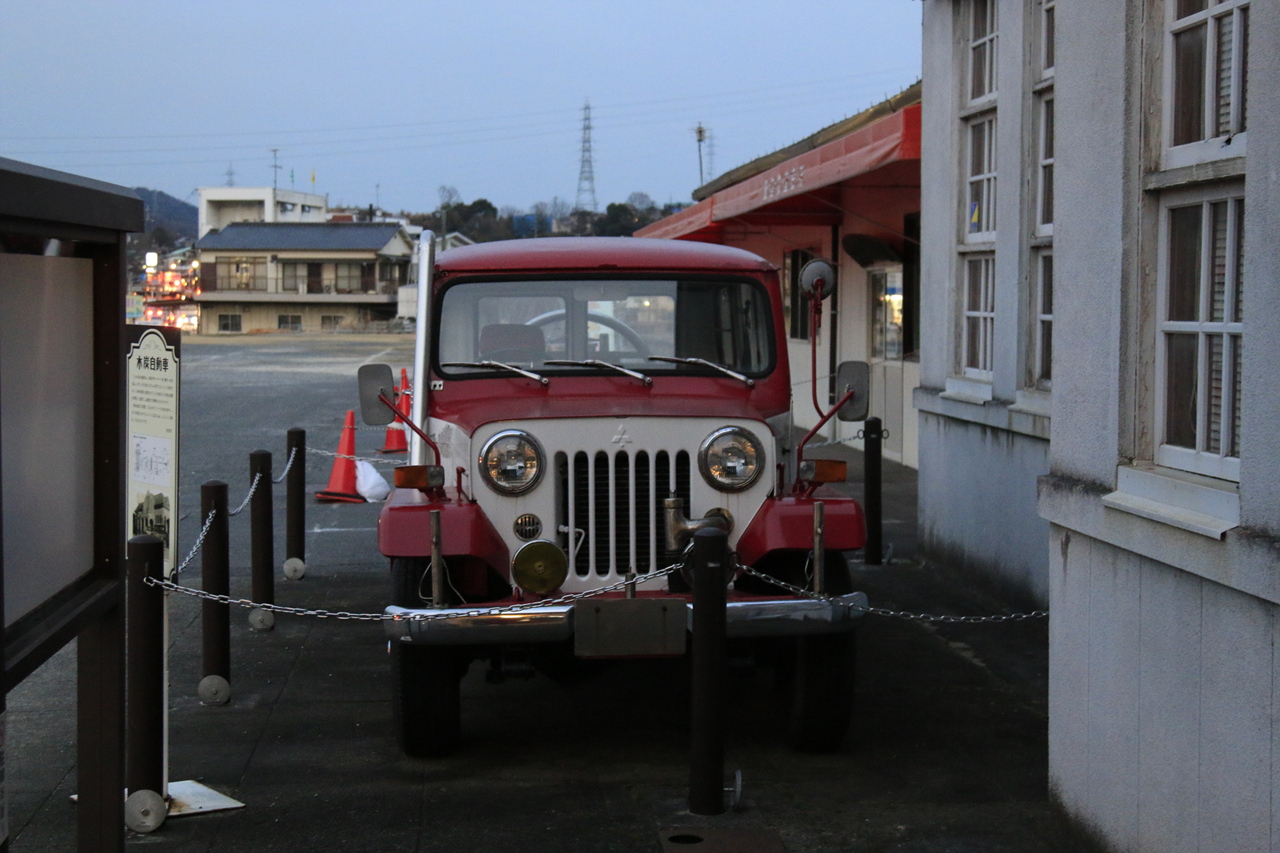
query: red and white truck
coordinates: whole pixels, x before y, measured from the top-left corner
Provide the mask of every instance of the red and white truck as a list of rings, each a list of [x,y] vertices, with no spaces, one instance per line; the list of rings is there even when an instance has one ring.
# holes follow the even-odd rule
[[[474,661],[488,661],[492,679],[540,670],[556,678],[593,659],[685,654],[693,603],[682,560],[694,532],[707,526],[725,530],[735,559],[727,574],[727,639],[775,668],[785,698],[787,736],[796,748],[822,750],[838,747],[849,724],[853,683],[853,639],[867,599],[853,590],[843,553],[863,547],[866,534],[861,505],[828,483],[845,481],[844,464],[806,461],[793,433],[792,392],[777,268],[756,255],[738,249],[692,242],[623,238],[552,238],[490,243],[422,254],[410,464],[396,470],[396,487],[378,518],[378,546],[392,564],[389,615],[396,737],[409,755],[441,755],[456,749],[461,733],[460,680]],[[361,369],[361,397],[366,423],[389,423],[395,393],[389,367],[373,364]],[[866,366],[849,362],[838,371],[838,403],[821,419],[861,420],[866,412]],[[805,271],[813,303],[819,304],[833,273],[820,265]]]

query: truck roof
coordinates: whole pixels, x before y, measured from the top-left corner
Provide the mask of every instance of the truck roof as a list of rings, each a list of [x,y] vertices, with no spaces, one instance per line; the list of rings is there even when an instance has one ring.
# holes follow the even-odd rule
[[[775,269],[774,265],[754,254],[737,248],[692,241],[619,237],[552,237],[492,242],[452,248],[437,256],[436,268],[442,272],[460,272],[550,269],[704,270],[709,271],[766,271]]]

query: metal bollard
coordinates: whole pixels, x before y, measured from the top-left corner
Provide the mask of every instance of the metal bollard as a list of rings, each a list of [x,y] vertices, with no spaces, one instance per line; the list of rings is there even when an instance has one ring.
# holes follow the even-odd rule
[[[149,792],[159,795],[164,789],[164,742],[165,736],[164,709],[164,597],[162,589],[145,583],[147,576],[163,580],[164,568],[163,540],[153,535],[140,535],[129,540],[127,546],[128,584],[126,605],[127,623],[127,697],[126,786],[131,795]]]
[[[881,565],[883,552],[882,507],[882,423],[878,417],[871,417],[866,420],[864,429],[864,507],[867,532],[864,561],[866,565]]]
[[[293,580],[301,579],[305,573],[305,508],[306,432],[300,428],[290,428],[287,432],[287,459],[292,458],[292,464],[286,476],[286,559],[283,566],[283,572],[286,578]]]
[[[202,679],[198,688],[198,695],[204,704],[213,705],[225,704],[230,699],[230,614],[228,605],[206,600],[202,604]],[[226,483],[212,479],[201,485],[201,519],[207,519],[213,513],[202,548],[202,590],[215,595],[229,595],[229,555],[228,488]]]
[[[695,533],[690,557],[693,592],[692,653],[692,705],[689,809],[693,814],[714,815],[724,813],[724,722],[725,704],[723,676],[726,623],[726,567],[729,557],[726,532],[713,528],[705,528]]]
[[[250,453],[250,483],[257,477],[257,486],[250,503],[252,600],[263,604],[274,604],[274,535],[272,513],[272,497],[271,456],[269,451],[259,449]],[[268,631],[274,628],[274,614],[256,607],[249,615],[249,624],[255,631]]]

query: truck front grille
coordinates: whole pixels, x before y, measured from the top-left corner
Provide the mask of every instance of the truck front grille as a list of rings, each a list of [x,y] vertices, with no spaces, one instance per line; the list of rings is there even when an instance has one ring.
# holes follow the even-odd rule
[[[690,506],[690,459],[688,451],[621,451],[612,452],[561,451],[554,454],[557,480],[557,529],[562,529],[561,544],[571,556],[571,567],[578,577],[622,577],[630,570],[642,574],[669,566],[678,555],[665,552],[664,500],[674,494]]]

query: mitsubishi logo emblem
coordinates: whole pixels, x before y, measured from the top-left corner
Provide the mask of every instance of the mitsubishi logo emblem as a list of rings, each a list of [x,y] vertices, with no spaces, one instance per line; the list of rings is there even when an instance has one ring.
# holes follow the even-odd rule
[[[626,426],[621,425],[618,432],[611,440],[612,443],[617,444],[621,447],[629,443],[634,443],[634,439],[627,435]]]

